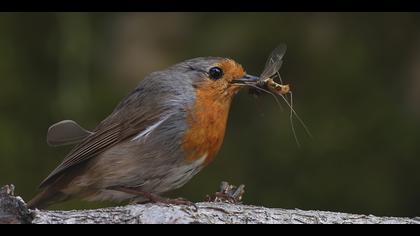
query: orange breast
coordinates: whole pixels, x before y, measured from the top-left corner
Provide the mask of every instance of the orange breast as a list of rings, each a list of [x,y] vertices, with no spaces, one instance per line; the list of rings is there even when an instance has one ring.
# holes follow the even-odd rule
[[[231,100],[230,96],[224,99],[217,99],[221,96],[216,93],[214,89],[203,87],[197,90],[196,95],[196,99],[194,107],[189,112],[188,119],[189,129],[184,138],[183,146],[184,150],[187,154],[187,161],[192,162],[207,154],[205,164],[210,163],[218,152],[223,142],[223,141]]]

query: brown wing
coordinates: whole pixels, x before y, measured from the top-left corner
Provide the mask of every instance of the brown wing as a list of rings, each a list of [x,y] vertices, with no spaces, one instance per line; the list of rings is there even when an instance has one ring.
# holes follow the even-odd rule
[[[84,139],[81,143],[74,147],[59,166],[40,184],[40,188],[46,187],[47,185],[51,183],[66,170],[87,161],[115,145],[121,141],[129,138],[141,132],[158,121],[161,116],[159,109],[143,109],[137,112],[128,112],[129,110],[133,111],[133,107],[129,108],[123,108],[118,111],[113,113],[96,128],[91,135]]]

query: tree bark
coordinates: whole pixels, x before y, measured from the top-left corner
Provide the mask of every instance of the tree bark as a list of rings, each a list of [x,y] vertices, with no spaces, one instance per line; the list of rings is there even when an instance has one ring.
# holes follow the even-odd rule
[[[125,206],[90,210],[56,211],[32,210],[28,210],[23,200],[19,197],[13,196],[13,187],[5,186],[0,191],[0,223],[21,223],[44,224],[420,224],[420,218],[380,217],[369,215],[360,215],[334,212],[318,211],[307,211],[296,209],[291,210],[283,209],[275,209],[255,206],[218,202],[207,202],[197,203],[198,210],[191,206],[160,204],[129,205]]]

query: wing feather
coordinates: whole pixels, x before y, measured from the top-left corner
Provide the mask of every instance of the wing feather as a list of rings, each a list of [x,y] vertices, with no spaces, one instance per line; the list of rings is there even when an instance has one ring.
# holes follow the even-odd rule
[[[82,163],[96,156],[124,140],[130,138],[144,130],[151,125],[159,121],[159,110],[154,110],[154,112],[150,112],[147,114],[140,114],[141,119],[138,117],[132,120],[123,117],[131,117],[122,115],[116,116],[109,116],[110,120],[106,120],[97,127],[90,136],[86,137],[81,143],[74,147],[59,166],[51,172],[45,180],[40,184],[40,188],[42,188],[53,182],[58,177],[66,170]]]
[[[186,67],[177,67],[177,77],[180,78],[179,83],[184,83],[183,90],[181,90],[183,94],[180,96],[179,91],[175,91],[171,83],[165,83],[165,81],[173,79],[172,70],[170,75],[168,71],[156,72],[142,80],[136,89],[126,96],[117,106],[111,114],[94,129],[90,135],[85,138],[70,151],[63,161],[40,185],[41,188],[46,187],[52,184],[60,184],[61,176],[68,170],[78,165],[85,163],[121,142],[129,139],[161,121],[165,117],[175,114],[187,106],[191,105],[191,98],[194,93],[193,86],[189,87],[190,83],[186,78],[185,72],[191,71]],[[159,96],[150,96],[151,91],[159,92]],[[173,102],[169,103],[165,102],[174,100],[174,95],[179,101],[176,103]],[[173,106],[179,106],[179,109]]]

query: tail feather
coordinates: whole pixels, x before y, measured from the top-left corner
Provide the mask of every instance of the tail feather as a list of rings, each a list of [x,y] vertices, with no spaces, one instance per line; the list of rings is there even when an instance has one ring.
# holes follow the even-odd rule
[[[27,203],[29,209],[33,209],[37,208],[40,209],[44,209],[50,205],[57,202],[64,201],[67,197],[66,195],[60,192],[55,191],[51,191],[51,189],[46,188],[39,193],[32,199]]]

